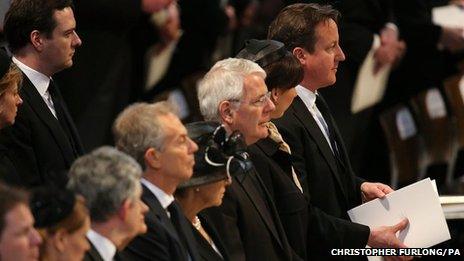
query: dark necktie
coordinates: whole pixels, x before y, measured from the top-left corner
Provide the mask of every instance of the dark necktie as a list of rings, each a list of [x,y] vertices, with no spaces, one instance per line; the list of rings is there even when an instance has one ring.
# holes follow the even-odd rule
[[[50,80],[48,91],[52,99],[56,114],[58,120],[69,141],[73,151],[74,155],[78,158],[79,154],[77,151],[75,143],[73,136],[71,132],[71,129],[68,117],[67,117],[63,107],[63,101],[61,96],[53,80]]]
[[[335,133],[335,129],[334,124],[327,105],[321,96],[317,95],[316,96],[316,105],[319,110],[321,113],[327,125],[329,134],[329,138],[334,154],[334,155],[338,162],[341,166],[339,167],[345,168],[345,165],[341,156],[339,149],[339,141],[336,134]]]
[[[186,219],[185,218],[180,208],[176,203],[174,200],[167,208],[170,214],[170,218],[173,225],[177,232],[179,238],[186,252],[186,255],[188,255],[188,260],[191,260],[191,254],[190,256],[187,240],[185,233],[186,229],[190,229],[190,227],[186,227],[182,221],[182,219]]]

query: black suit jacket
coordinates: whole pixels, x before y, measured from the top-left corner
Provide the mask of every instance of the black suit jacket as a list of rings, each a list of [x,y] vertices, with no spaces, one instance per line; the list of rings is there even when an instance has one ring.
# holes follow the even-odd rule
[[[101,256],[93,244],[92,244],[89,239],[88,241],[90,245],[90,249],[85,253],[83,261],[103,261],[102,257]],[[132,259],[125,258],[124,256],[120,255],[119,251],[118,253],[117,251],[114,257],[114,261],[131,261]]]
[[[193,233],[197,243],[197,248],[200,256],[200,260],[207,261],[222,261],[222,260],[226,261],[231,260],[222,240],[213,224],[209,221],[207,217],[200,214],[198,216],[201,221],[203,229],[206,231],[213,241],[217,248],[221,254],[221,256],[216,252],[206,240],[197,230],[197,229],[191,226]]]
[[[297,255],[303,260],[307,260],[307,252],[308,222],[309,218],[308,213],[308,202],[305,196],[294,183],[292,175],[291,163],[291,159],[289,154],[280,150],[278,144],[270,138],[264,138],[248,148],[248,149],[254,164],[259,174],[262,178],[268,189],[273,199],[281,221],[287,236],[290,245]]]
[[[289,245],[273,202],[272,201],[269,194],[254,168],[247,173],[235,176],[231,185],[227,189],[220,207],[206,209],[204,212],[215,226],[229,251],[231,260],[292,260],[292,251]]]
[[[196,247],[196,241],[191,231],[190,224],[186,218],[180,221],[184,229],[187,246],[186,250],[183,245],[175,228],[167,214],[165,209],[161,205],[155,195],[147,188],[143,185],[142,201],[150,208],[145,217],[145,221],[147,226],[147,232],[135,238],[123,251],[123,255],[131,260],[180,260],[188,260],[187,251],[192,259],[194,261],[200,260]]]
[[[24,79],[20,92],[23,102],[22,106],[19,107],[16,119],[15,124],[2,130],[0,136],[0,142],[8,149],[7,158],[14,166],[23,186],[30,187],[41,185],[45,183],[52,182],[61,185],[67,181],[66,172],[76,158],[84,152],[78,135],[73,122],[62,99],[60,99],[64,112],[64,119],[70,128],[71,140],[68,136],[58,121],[53,115],[45,103],[40,95],[27,76],[23,75]],[[57,96],[61,98],[60,90],[57,90]],[[4,160],[0,164],[6,164]]]
[[[90,249],[86,252],[83,260],[86,261],[103,261],[102,257],[100,255],[94,245],[88,240],[88,241],[90,245]]]
[[[333,118],[324,120],[332,122],[339,149],[345,168],[340,168],[322,132],[301,99],[296,97],[290,107],[281,118],[275,121],[284,139],[291,147],[293,165],[299,175],[305,193],[310,199],[310,229],[313,233],[309,235],[310,247],[310,255],[328,255],[331,248],[365,248],[370,231],[368,227],[350,222],[346,211],[362,203],[360,186],[363,181],[355,176],[353,172],[341,138]]]

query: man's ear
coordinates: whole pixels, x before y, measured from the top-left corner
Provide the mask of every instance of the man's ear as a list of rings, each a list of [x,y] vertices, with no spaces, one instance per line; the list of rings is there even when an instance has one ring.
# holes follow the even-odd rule
[[[273,88],[271,91],[271,95],[272,101],[275,102],[273,103],[277,105],[278,100],[281,94],[281,93],[278,88]]]
[[[160,157],[160,153],[157,149],[153,148],[148,148],[150,149],[147,149],[144,155],[145,165],[146,163],[147,167],[150,167],[154,169],[159,169],[161,166]]]
[[[129,212],[130,206],[131,208],[131,203],[130,199],[125,199],[121,205],[118,211],[118,217],[123,221],[125,221]]]
[[[222,121],[224,123],[228,125],[231,125],[233,122],[234,117],[233,116],[232,103],[229,101],[223,101],[219,104],[218,108],[219,114]]]
[[[30,34],[30,41],[31,43],[37,51],[41,52],[44,48],[44,36],[37,30],[33,30]]]
[[[306,56],[308,55],[307,51],[300,47],[295,47],[292,52],[295,57],[299,60],[301,64],[305,64],[306,62]]]

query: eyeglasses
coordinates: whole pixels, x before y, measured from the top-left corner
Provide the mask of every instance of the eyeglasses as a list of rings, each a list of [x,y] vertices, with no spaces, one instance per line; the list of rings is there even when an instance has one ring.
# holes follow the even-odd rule
[[[264,106],[267,100],[270,100],[271,95],[271,91],[268,91],[267,93],[261,96],[257,99],[253,101],[250,102],[250,105],[258,107],[260,107]],[[238,99],[231,99],[230,102],[237,102],[241,103],[242,101]]]

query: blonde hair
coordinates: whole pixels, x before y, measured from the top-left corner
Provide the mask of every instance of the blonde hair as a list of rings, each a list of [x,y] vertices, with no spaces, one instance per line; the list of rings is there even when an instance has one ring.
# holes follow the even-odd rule
[[[13,88],[20,88],[18,87],[22,84],[23,76],[20,70],[16,65],[12,63],[9,69],[5,75],[0,79],[0,96],[8,90],[8,89]]]

